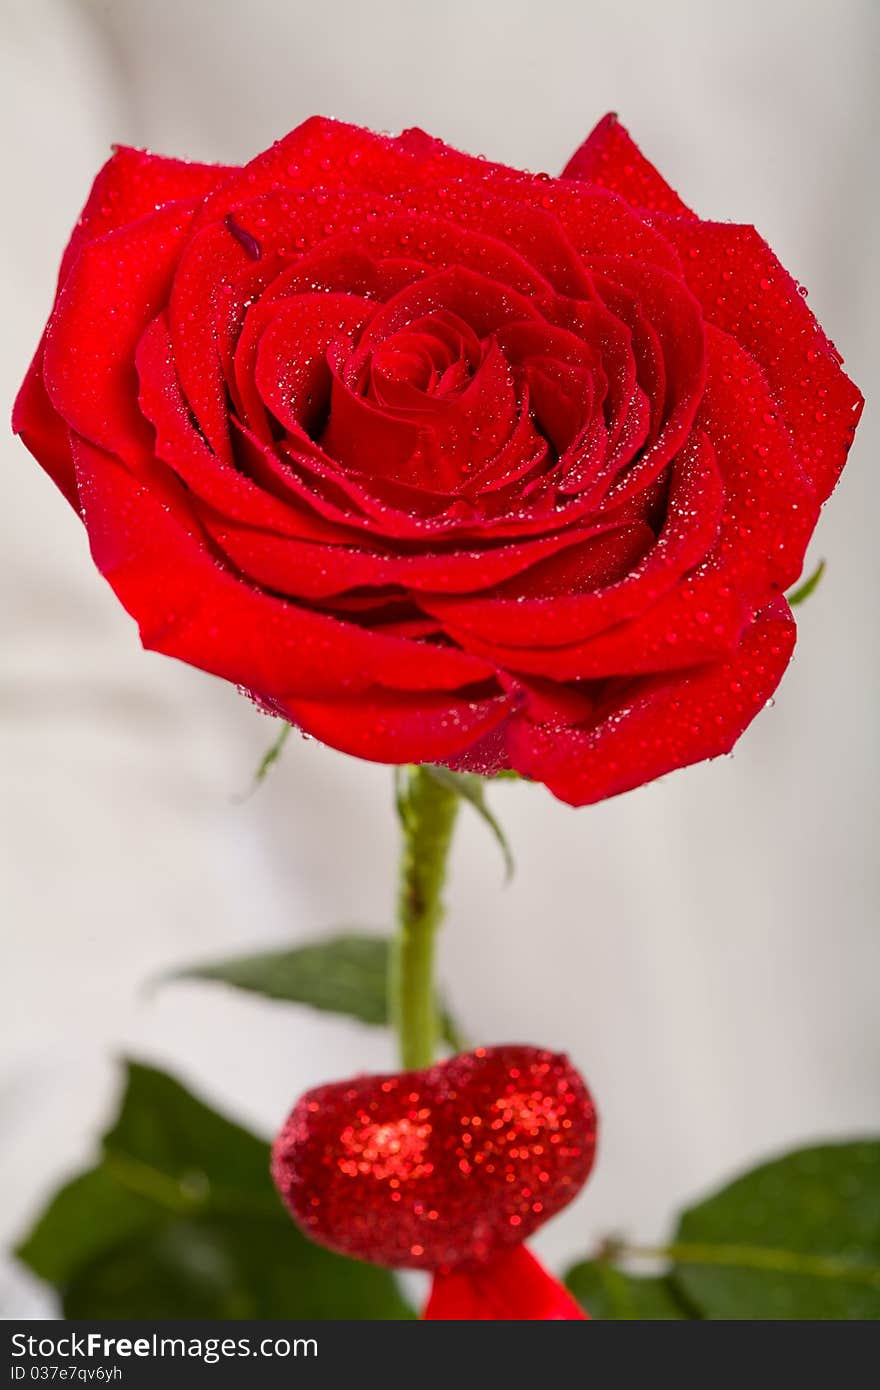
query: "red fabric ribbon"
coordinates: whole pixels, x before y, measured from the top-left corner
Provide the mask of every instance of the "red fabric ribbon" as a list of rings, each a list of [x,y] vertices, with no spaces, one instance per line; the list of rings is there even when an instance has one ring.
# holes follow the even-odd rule
[[[437,1274],[423,1315],[426,1320],[588,1320],[588,1316],[559,1281],[550,1274],[523,1244],[498,1256],[478,1268]]]

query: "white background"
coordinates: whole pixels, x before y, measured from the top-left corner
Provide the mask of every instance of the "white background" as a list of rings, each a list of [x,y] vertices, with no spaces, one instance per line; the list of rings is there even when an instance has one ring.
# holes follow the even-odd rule
[[[801,644],[777,699],[729,759],[684,772],[613,802],[576,813],[529,786],[500,786],[492,795],[517,853],[517,879],[502,890],[500,860],[484,829],[464,811],[442,947],[442,974],[471,1035],[487,1041],[522,1040],[568,1049],[591,1081],[605,1121],[599,1166],[583,1196],[537,1243],[554,1262],[585,1253],[599,1234],[622,1230],[646,1240],[663,1237],[674,1210],[751,1161],[803,1140],[876,1130],[880,1121],[876,830],[878,803],[878,429],[870,405],[848,471],[822,519],[812,557],[828,556],[828,576],[801,616]],[[880,7],[871,0],[641,0],[369,0],[1,0],[4,210],[0,230],[6,295],[0,346],[5,400],[10,403],[48,310],[58,258],[94,174],[115,139],[205,160],[244,160],[314,111],[390,130],[417,123],[467,150],[556,172],[596,119],[614,108],[688,202],[705,215],[754,222],[810,292],[810,301],[868,397],[877,393],[880,225],[876,171]],[[393,1063],[390,1040],[377,1031],[204,987],[174,986],[147,998],[143,982],[177,962],[311,937],[340,924],[384,925],[393,896],[395,836],[388,772],[291,739],[284,762],[254,799],[237,804],[273,728],[227,685],[139,649],[135,629],[91,567],[80,525],[19,443],[2,435],[2,816],[6,917],[2,1001],[2,1238],[20,1235],[55,1184],[88,1156],[118,1082],[113,1058],[125,1052],[168,1066],[220,1105],[269,1134],[307,1084]],[[0,1291],[2,1313],[52,1310],[41,1289],[10,1267]]]

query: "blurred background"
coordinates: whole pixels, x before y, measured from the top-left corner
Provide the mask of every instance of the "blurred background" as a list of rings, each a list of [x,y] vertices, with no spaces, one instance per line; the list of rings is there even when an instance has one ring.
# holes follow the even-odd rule
[[[441,951],[441,975],[469,1034],[485,1041],[529,1041],[568,1050],[591,1081],[605,1121],[598,1172],[579,1201],[536,1242],[557,1267],[612,1230],[650,1241],[665,1236],[673,1212],[752,1162],[808,1139],[858,1135],[880,1127],[878,787],[878,424],[870,405],[880,367],[880,189],[876,176],[880,5],[866,0],[451,0],[432,5],[396,0],[0,0],[0,94],[6,212],[0,225],[5,307],[0,349],[4,399],[9,407],[49,309],[59,256],[93,177],[115,140],[208,161],[244,161],[313,112],[393,131],[414,123],[473,153],[556,173],[598,118],[613,108],[686,201],[706,217],[754,222],[798,280],[870,402],[849,467],[821,522],[811,559],[829,559],[824,583],[800,613],[800,647],[777,697],[730,758],[681,773],[620,799],[576,813],[534,786],[500,785],[491,794],[518,859],[515,881],[503,888],[501,859],[481,823],[463,809]],[[304,1087],[351,1071],[393,1067],[392,1041],[381,1031],[195,984],[144,993],[145,982],[176,964],[315,937],[343,925],[386,926],[394,896],[396,837],[389,773],[294,738],[261,790],[242,801],[275,727],[227,685],[139,648],[135,628],[92,568],[80,524],[19,443],[2,433],[2,839],[5,933],[2,996],[0,1244],[21,1235],[59,1181],[88,1159],[119,1085],[115,1058],[127,1053],[168,1068],[221,1108],[268,1135]],[[0,1314],[52,1316],[52,1298],[9,1260],[0,1279]]]

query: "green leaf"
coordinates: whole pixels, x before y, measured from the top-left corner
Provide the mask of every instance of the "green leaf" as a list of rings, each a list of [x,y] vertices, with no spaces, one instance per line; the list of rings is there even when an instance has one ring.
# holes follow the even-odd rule
[[[34,1228],[18,1247],[16,1254],[38,1276],[61,1290],[69,1283],[77,1271],[121,1242],[135,1239],[151,1230],[155,1223],[155,1208],[153,1202],[121,1186],[103,1166],[78,1176],[57,1191]]]
[[[622,1271],[606,1260],[593,1260],[575,1265],[566,1276],[565,1282],[576,1299],[594,1320],[675,1320],[688,1319],[694,1317],[683,1305],[670,1281],[664,1277],[638,1277]]]
[[[34,1272],[56,1286],[68,1317],[254,1317],[398,1320],[412,1316],[390,1272],[333,1255],[305,1239],[282,1208],[269,1176],[269,1145],[198,1100],[169,1075],[132,1063],[119,1116],[105,1137],[103,1157],[97,1167],[69,1183],[58,1193],[16,1253]]]
[[[255,790],[264,780],[272,766],[278,761],[282,753],[293,726],[287,722],[283,722],[280,731],[264,753],[255,771],[253,783]]]
[[[82,1269],[69,1284],[63,1304],[68,1318],[244,1318],[402,1320],[414,1316],[396,1289],[392,1273],[329,1254],[303,1239],[285,1214],[281,1218],[208,1214],[156,1226],[142,1239],[114,1249]]]
[[[443,766],[424,764],[424,771],[439,784],[454,792],[473,807],[489,828],[500,848],[505,864],[505,875],[508,882],[514,873],[514,862],[511,850],[503,830],[486,801],[486,779],[477,774],[455,772]]]
[[[383,937],[362,934],[347,933],[292,948],[238,956],[217,962],[193,965],[173,973],[172,979],[217,981],[276,1000],[307,1005],[320,1010],[347,1015],[370,1025],[382,1025],[388,1022],[386,993],[387,989],[388,941]]]
[[[669,1254],[674,1261],[673,1281],[684,1297],[709,1319],[872,1319],[880,1319],[880,1140],[825,1145],[800,1150],[756,1168],[683,1215]]]
[[[822,559],[811,574],[787,596],[789,605],[793,607],[802,603],[810,597],[820,583],[826,568],[826,561]]]
[[[173,973],[168,979],[216,981],[275,1000],[305,1005],[323,1011],[349,1016],[369,1025],[386,1025],[389,1021],[387,994],[389,943],[385,937],[345,932],[337,936],[291,948],[236,957],[218,962],[194,965]],[[440,1005],[444,1039],[457,1049],[460,1035],[448,1012]]]

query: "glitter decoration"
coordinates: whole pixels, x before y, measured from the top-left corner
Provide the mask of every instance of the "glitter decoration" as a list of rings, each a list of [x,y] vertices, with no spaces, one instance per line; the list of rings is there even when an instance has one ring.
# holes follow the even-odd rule
[[[586,1085],[565,1056],[528,1046],[510,1045],[478,1049],[418,1072],[362,1077],[313,1089],[299,1100],[273,1148],[273,1177],[290,1212],[310,1238],[340,1252],[387,1266],[447,1270],[470,1269],[516,1246],[575,1197],[592,1168],[596,1137],[596,1113]]]

